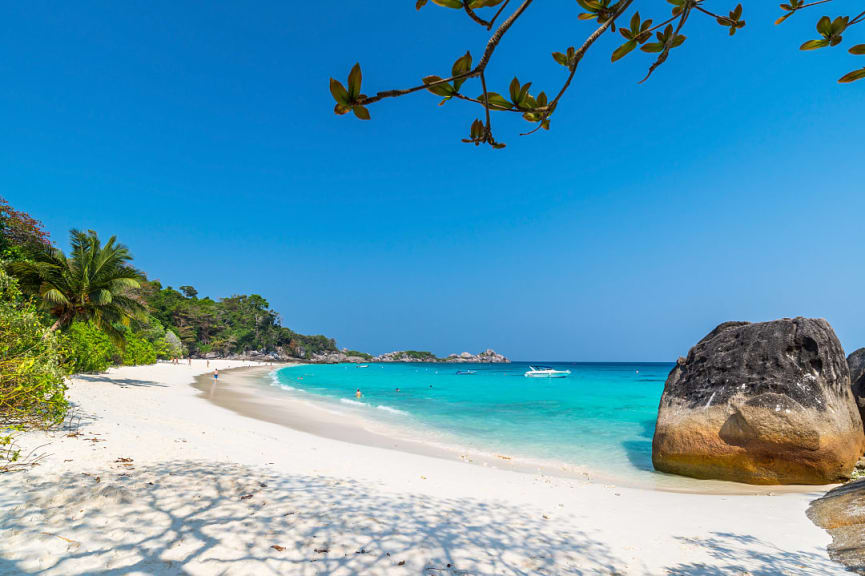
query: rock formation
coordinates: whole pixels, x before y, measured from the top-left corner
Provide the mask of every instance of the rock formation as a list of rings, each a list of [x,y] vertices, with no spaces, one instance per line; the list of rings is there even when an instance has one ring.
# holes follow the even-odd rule
[[[832,538],[832,542],[827,548],[832,559],[846,566],[849,571],[865,575],[865,478],[833,489],[824,496],[812,502],[807,512],[808,517],[817,525],[825,529]]]
[[[485,351],[475,355],[465,352],[458,354],[452,354],[443,359],[437,357],[433,354],[428,352],[408,351],[396,351],[383,354],[374,358],[373,362],[433,362],[456,363],[510,363],[509,359],[491,349]]]
[[[458,355],[454,354],[449,355],[445,360],[446,362],[467,363],[510,363],[509,359],[491,349],[487,349],[479,354],[473,355],[467,352],[464,352]]]
[[[860,348],[849,355],[847,361],[850,372],[852,391],[856,400],[862,420],[865,421],[865,348]]]
[[[656,470],[700,478],[711,478],[759,484],[825,484],[847,477],[865,448],[862,424],[851,390],[849,371],[842,348],[830,325],[823,319],[794,318],[762,323],[728,322],[717,327],[690,350],[687,358],[680,358],[668,377],[660,404],[653,444],[653,462]]]

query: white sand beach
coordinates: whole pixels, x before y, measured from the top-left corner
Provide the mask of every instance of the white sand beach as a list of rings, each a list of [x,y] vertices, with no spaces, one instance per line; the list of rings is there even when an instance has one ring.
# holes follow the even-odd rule
[[[68,393],[78,415],[63,431],[22,433],[17,442],[43,457],[28,471],[0,474],[0,574],[299,574],[526,575],[530,574],[707,575],[821,575],[845,573],[825,552],[830,537],[806,518],[807,504],[826,490],[818,488],[806,493],[688,494],[631,488],[564,477],[496,469],[449,459],[336,440],[243,415],[211,403],[192,385],[195,376],[209,371],[202,360],[192,364],[113,368],[107,374],[74,376]],[[238,367],[239,361],[211,361],[210,368]]]

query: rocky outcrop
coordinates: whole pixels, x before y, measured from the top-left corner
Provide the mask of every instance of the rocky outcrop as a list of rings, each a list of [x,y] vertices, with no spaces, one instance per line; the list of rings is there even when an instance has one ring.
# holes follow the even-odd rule
[[[847,478],[865,447],[861,419],[851,392],[849,371],[842,348],[830,325],[823,319],[794,318],[762,323],[729,322],[720,325],[699,342],[670,372],[660,403],[652,453],[656,470],[700,478],[711,478],[758,484],[824,484]]]
[[[320,353],[316,353],[311,356],[309,360],[314,363],[362,363],[370,361],[369,358],[348,354],[344,351],[328,351]]]
[[[473,355],[467,352],[464,352],[460,354],[450,354],[445,360],[446,362],[465,363],[510,363],[509,359],[491,349],[487,349],[479,354]]]
[[[463,352],[459,354],[452,354],[443,359],[436,356],[430,352],[412,351],[396,351],[383,354],[374,358],[373,362],[432,362],[455,363],[510,363],[509,359],[491,349],[488,349],[483,352],[474,355],[467,352]]]
[[[848,355],[847,362],[850,372],[852,392],[857,403],[861,418],[865,422],[865,348],[861,348]]]
[[[817,525],[826,530],[832,538],[832,542],[828,547],[830,557],[843,565],[852,572],[865,575],[865,478],[833,489],[821,498],[812,502],[807,512],[808,517]]]

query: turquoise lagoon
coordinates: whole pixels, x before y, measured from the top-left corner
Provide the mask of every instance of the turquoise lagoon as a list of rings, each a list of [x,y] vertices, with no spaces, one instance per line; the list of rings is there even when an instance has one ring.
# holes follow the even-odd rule
[[[389,426],[399,427],[416,439],[489,453],[571,466],[638,480],[658,480],[651,463],[651,442],[664,381],[672,367],[672,363],[543,363],[559,370],[571,370],[570,377],[558,379],[535,379],[522,376],[531,363],[516,362],[509,364],[443,364],[421,363],[369,364],[366,369],[353,365],[307,365],[283,368],[272,375],[274,385],[291,394],[323,403],[332,411],[348,411]],[[457,375],[462,370],[475,370],[473,375]],[[355,399],[355,390],[362,390],[362,399]]]

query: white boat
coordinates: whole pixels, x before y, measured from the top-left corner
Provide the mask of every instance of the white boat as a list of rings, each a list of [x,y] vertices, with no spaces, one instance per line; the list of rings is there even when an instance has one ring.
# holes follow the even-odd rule
[[[524,377],[537,378],[563,378],[567,377],[571,374],[570,370],[559,371],[547,366],[530,366],[530,370],[524,373]]]
[[[367,368],[370,366],[367,364],[361,364],[356,366],[359,368]]]

